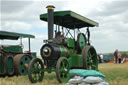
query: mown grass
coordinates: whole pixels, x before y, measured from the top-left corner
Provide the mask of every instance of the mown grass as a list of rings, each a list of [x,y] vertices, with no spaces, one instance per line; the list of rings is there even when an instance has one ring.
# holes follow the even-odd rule
[[[111,63],[107,63],[105,64],[100,64],[99,67],[99,71],[106,75],[106,81],[110,83],[110,85],[128,85],[128,63],[122,64],[115,64]],[[53,73],[49,74],[46,72],[45,71],[45,75],[43,81],[39,83],[33,84],[30,82],[27,76],[20,76],[16,77],[18,76],[10,77],[0,78],[0,85],[32,85],[30,84],[35,85],[66,85],[63,83],[64,84],[59,84],[56,78],[56,75],[54,71]]]
[[[99,67],[99,71],[106,75],[106,82],[107,80],[110,84],[111,85],[128,85],[128,63],[120,64],[107,63],[105,64],[100,64]]]

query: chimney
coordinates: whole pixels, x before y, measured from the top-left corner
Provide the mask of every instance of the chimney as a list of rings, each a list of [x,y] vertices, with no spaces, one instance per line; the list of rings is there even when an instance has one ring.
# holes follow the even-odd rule
[[[48,16],[47,20],[48,22],[48,40],[52,40],[53,38],[53,31],[54,27],[53,29],[54,21],[54,9],[55,7],[51,5],[50,5],[45,8],[47,8]]]

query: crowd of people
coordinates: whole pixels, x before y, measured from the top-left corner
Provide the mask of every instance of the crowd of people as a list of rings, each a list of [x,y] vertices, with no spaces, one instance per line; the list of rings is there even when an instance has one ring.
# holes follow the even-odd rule
[[[117,48],[114,53],[115,62],[113,63],[120,63],[118,64],[123,63],[124,63],[126,59],[126,57],[124,57],[122,58],[120,53]]]
[[[113,55],[114,55],[114,58],[106,58],[106,56],[103,55],[103,54],[100,53],[100,54],[98,54],[97,58],[98,57],[98,61],[99,61],[99,63],[110,62],[113,61],[113,59],[114,59],[114,63],[116,64],[116,63],[119,63],[120,64],[120,63],[123,63],[126,62],[127,59],[126,59],[126,56],[122,56],[121,53],[118,51],[118,49],[116,49]],[[107,57],[109,57],[108,55]],[[104,58],[105,57],[105,58]]]

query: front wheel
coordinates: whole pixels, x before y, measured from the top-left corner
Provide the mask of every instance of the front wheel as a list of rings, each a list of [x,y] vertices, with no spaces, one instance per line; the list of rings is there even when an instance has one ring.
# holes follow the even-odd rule
[[[43,80],[44,74],[44,65],[42,61],[38,58],[33,58],[35,59],[32,59],[28,67],[28,74],[29,80],[33,83],[39,82]]]
[[[60,83],[64,83],[68,82],[69,78],[70,78],[69,74],[70,66],[68,61],[66,57],[60,57],[57,62],[56,67],[56,75],[57,79]]]

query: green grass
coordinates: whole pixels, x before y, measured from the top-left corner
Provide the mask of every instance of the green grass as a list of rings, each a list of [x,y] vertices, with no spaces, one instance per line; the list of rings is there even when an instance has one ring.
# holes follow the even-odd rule
[[[128,85],[127,81],[128,83],[128,63],[120,64],[107,63],[105,64],[100,64],[99,67],[100,72],[101,72],[106,75],[106,81],[107,81],[112,85]]]
[[[28,76],[18,76],[10,77],[0,78],[0,85],[31,85],[29,84],[36,85],[66,85],[64,84],[59,84],[56,78],[55,72],[53,72],[50,74],[49,75],[46,71],[44,77],[43,81],[35,84],[33,84],[29,81]]]
[[[106,81],[110,83],[110,85],[128,85],[128,63],[122,64],[115,64],[111,63],[107,63],[105,64],[100,64],[99,67],[99,71],[106,75]],[[39,83],[33,84],[30,82],[27,76],[20,76],[16,77],[18,76],[10,77],[0,78],[0,85],[32,85],[30,84],[35,85],[66,85],[64,84],[59,84],[56,78],[56,76],[55,72],[54,72],[50,74],[49,75],[46,71],[45,74],[43,81]]]

